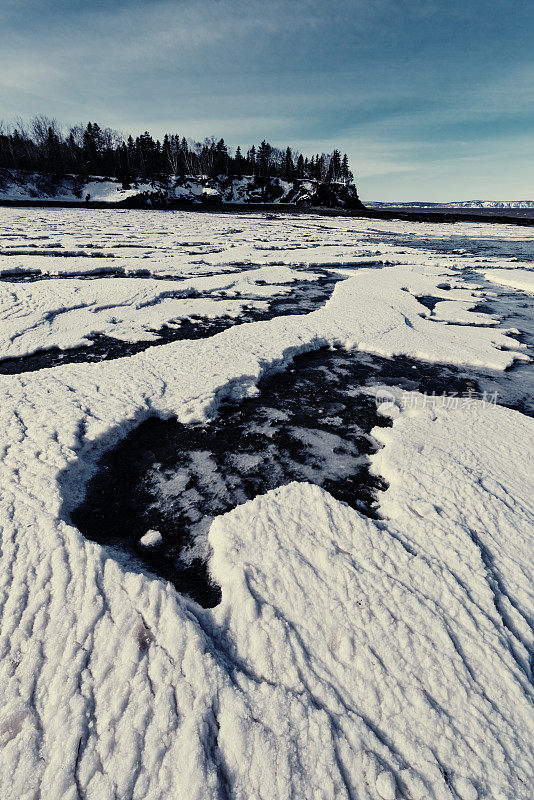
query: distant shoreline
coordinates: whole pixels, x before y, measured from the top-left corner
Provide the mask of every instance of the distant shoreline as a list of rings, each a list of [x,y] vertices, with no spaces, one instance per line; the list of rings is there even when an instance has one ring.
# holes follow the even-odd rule
[[[502,224],[510,224],[529,227],[534,226],[534,209],[506,209],[513,213],[503,214],[501,209],[462,208],[452,210],[448,208],[423,210],[402,208],[375,209],[371,208],[356,209],[319,207],[310,206],[306,207],[280,203],[253,203],[239,204],[227,203],[215,206],[177,202],[163,208],[132,208],[123,204],[100,201],[90,202],[71,202],[48,200],[9,200],[1,199],[0,207],[29,208],[99,209],[151,211],[192,211],[204,213],[249,213],[253,212],[286,213],[298,215],[344,216],[359,217],[381,220],[399,220],[417,222],[441,223],[470,222]]]

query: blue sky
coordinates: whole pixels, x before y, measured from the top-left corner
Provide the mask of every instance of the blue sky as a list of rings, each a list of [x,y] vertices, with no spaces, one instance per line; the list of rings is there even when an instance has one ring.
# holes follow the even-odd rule
[[[223,136],[228,144],[247,146],[264,138],[276,145],[289,144],[305,152],[328,151],[335,146],[348,153],[362,199],[385,200],[534,199],[534,0],[263,0],[172,0],[135,2],[119,0],[0,0],[0,120],[43,113],[70,124],[92,120],[135,134],[147,128],[156,136],[167,130],[201,139],[210,135]]]

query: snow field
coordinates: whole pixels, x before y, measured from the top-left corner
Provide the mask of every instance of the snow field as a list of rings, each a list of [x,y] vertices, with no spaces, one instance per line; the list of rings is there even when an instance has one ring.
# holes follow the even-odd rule
[[[330,239],[327,262],[338,259],[336,272],[374,247],[397,265],[347,270],[327,304],[309,314],[240,325],[207,340],[174,342],[125,359],[0,377],[1,517],[0,626],[0,794],[6,798],[219,798],[356,797],[372,800],[530,800],[533,794],[532,639],[532,474],[526,468],[534,443],[534,421],[516,412],[476,401],[460,408],[426,407],[421,396],[404,394],[386,408],[394,427],[372,432],[383,446],[371,463],[390,485],[381,497],[381,521],[371,521],[307,482],[281,487],[216,519],[210,530],[212,573],[223,589],[222,604],[208,612],[152,576],[139,574],[82,536],[68,521],[101,454],[149,414],[176,415],[183,422],[206,419],[225,398],[251,395],[261,374],[286,367],[296,353],[334,342],[374,353],[503,369],[524,357],[525,347],[497,327],[444,324],[415,299],[429,295],[464,308],[474,300],[463,273],[513,251],[527,259],[532,233],[493,225],[427,226],[339,219],[180,214],[0,210],[15,247],[22,234],[86,237],[122,243],[135,232],[142,244],[186,240],[201,230],[195,250],[207,250],[240,236],[236,249],[256,264],[260,237],[280,247],[286,263],[301,263]],[[162,281],[127,279],[133,289],[117,289],[112,302],[128,311],[142,298],[156,299]],[[24,296],[33,328],[51,302],[45,282],[8,285],[9,290],[32,287]],[[193,259],[211,259],[209,269],[225,270],[230,259],[224,251],[169,256],[189,278]],[[87,308],[103,300],[110,277],[96,283],[77,280]],[[155,274],[165,259],[155,249],[137,260]],[[75,279],[68,279],[60,303],[71,303]],[[138,335],[143,326],[132,315],[125,324]],[[95,324],[91,319],[70,334],[80,336]],[[269,292],[288,285],[274,276]],[[24,256],[23,270],[38,256]]]
[[[453,269],[532,268],[532,234],[529,229],[512,226],[467,223],[437,224],[280,214],[227,214],[186,212],[74,209],[4,209],[0,210],[0,273],[41,271],[44,275],[91,274],[100,269],[128,275],[142,269],[157,276],[190,277],[208,272],[277,264],[310,266],[327,264],[380,266],[384,264],[430,265]]]

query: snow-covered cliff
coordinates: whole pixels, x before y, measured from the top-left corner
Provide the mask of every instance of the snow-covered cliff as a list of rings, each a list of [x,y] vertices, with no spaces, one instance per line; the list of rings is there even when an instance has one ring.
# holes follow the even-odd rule
[[[58,176],[14,170],[0,170],[0,201],[8,202],[97,203],[109,203],[137,207],[165,207],[183,203],[198,205],[246,204],[284,204],[362,208],[355,186],[338,183],[323,183],[311,180],[297,179],[288,181],[277,178],[262,178],[253,176],[212,178],[201,176],[180,177],[172,176],[153,181],[136,181],[126,184],[116,179],[99,176],[84,177],[76,175]]]

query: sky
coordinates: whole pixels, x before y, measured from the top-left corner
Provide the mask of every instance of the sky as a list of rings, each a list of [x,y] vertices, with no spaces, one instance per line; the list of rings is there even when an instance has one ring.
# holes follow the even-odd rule
[[[136,134],[148,129],[156,137],[167,131],[201,140],[207,136],[223,137],[229,146],[246,148],[264,139],[277,146],[290,146],[305,153],[347,151],[361,199],[386,201],[517,200],[534,198],[534,0],[252,0],[0,0],[0,118],[7,122],[43,113],[68,125],[90,121]]]

